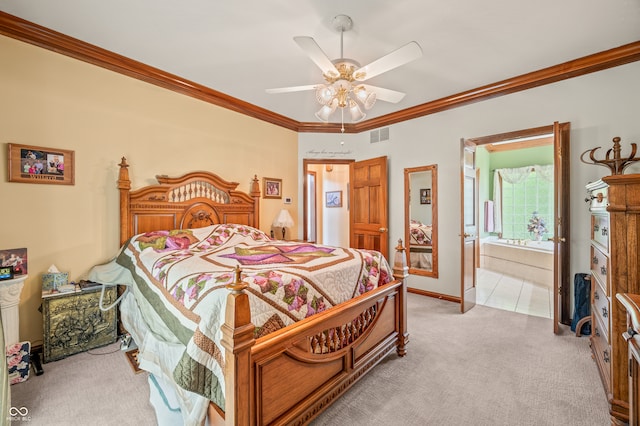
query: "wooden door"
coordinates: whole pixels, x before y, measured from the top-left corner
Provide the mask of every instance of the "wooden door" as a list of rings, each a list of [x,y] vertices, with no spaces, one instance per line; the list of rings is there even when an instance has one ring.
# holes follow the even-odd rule
[[[462,199],[462,229],[461,236],[462,246],[461,253],[462,257],[461,268],[461,312],[466,312],[475,306],[476,302],[476,281],[477,261],[476,254],[478,242],[478,215],[476,210],[478,203],[478,189],[476,169],[476,159],[475,144],[469,141],[463,139],[461,143],[462,147],[461,171]]]
[[[570,291],[571,285],[569,269],[569,245],[566,239],[569,235],[569,204],[562,189],[569,188],[569,141],[570,123],[561,123],[555,122],[553,126],[554,140],[554,247],[554,288],[553,327],[554,333],[559,334],[559,323],[570,324]]]
[[[387,174],[387,156],[350,163],[350,246],[354,248],[370,249],[380,251],[388,260],[388,216],[387,207],[388,203]]]

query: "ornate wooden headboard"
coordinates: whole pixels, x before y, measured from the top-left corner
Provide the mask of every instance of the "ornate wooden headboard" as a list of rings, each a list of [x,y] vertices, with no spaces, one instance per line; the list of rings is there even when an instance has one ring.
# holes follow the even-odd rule
[[[158,184],[145,187],[132,191],[128,171],[129,166],[123,156],[121,163],[118,182],[120,197],[120,245],[133,235],[151,231],[201,227],[219,223],[235,223],[259,227],[259,207],[260,191],[257,176],[254,176],[249,194],[234,189],[239,185],[235,182],[229,182],[210,172],[199,171],[186,174],[173,179],[165,175],[156,176]]]

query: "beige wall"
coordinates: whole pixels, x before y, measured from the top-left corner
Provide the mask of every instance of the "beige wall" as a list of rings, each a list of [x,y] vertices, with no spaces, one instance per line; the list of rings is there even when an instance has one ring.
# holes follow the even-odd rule
[[[41,301],[40,276],[52,264],[69,273],[72,280],[80,280],[93,265],[107,260],[117,252],[119,240],[119,204],[116,186],[118,164],[122,155],[128,159],[133,189],[153,183],[155,174],[175,176],[194,170],[212,171],[229,180],[240,182],[238,190],[247,191],[253,174],[283,179],[283,196],[293,198],[293,204],[287,207],[295,218],[298,210],[297,189],[297,134],[291,131],[30,45],[0,35],[0,159],[4,175],[0,182],[2,201],[2,221],[0,225],[0,249],[27,247],[29,277],[25,282],[20,305],[20,337],[36,345],[42,342],[42,317],[38,311]],[[7,182],[7,142],[75,150],[75,186]],[[272,219],[283,205],[282,200],[261,200],[261,229],[268,233]],[[297,238],[297,226],[290,230],[292,238]]]

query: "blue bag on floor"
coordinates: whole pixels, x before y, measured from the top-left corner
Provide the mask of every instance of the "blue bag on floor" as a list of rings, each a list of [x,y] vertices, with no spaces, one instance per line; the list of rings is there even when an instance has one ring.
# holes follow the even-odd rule
[[[577,273],[574,277],[574,313],[571,325],[571,330],[575,332],[577,324],[582,318],[590,316],[590,304],[591,282],[589,274],[581,273]],[[582,325],[581,330],[582,335],[591,335],[591,322],[587,322]]]

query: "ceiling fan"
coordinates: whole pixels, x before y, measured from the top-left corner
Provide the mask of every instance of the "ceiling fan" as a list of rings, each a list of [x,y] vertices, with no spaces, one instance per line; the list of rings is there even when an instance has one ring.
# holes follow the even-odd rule
[[[405,97],[405,93],[360,83],[383,73],[415,60],[422,56],[422,48],[414,41],[409,43],[365,66],[361,66],[357,61],[343,57],[343,34],[352,28],[353,23],[350,17],[343,15],[337,15],[333,20],[333,27],[341,33],[340,59],[330,60],[312,37],[300,36],[294,37],[294,41],[303,49],[310,58],[321,70],[325,83],[301,86],[267,89],[266,92],[272,94],[312,90],[316,90],[316,99],[323,107],[314,115],[321,120],[327,122],[332,114],[337,108],[341,109],[343,123],[345,108],[349,111],[353,122],[360,121],[366,117],[361,108],[368,110],[379,100],[393,103],[397,103]]]

